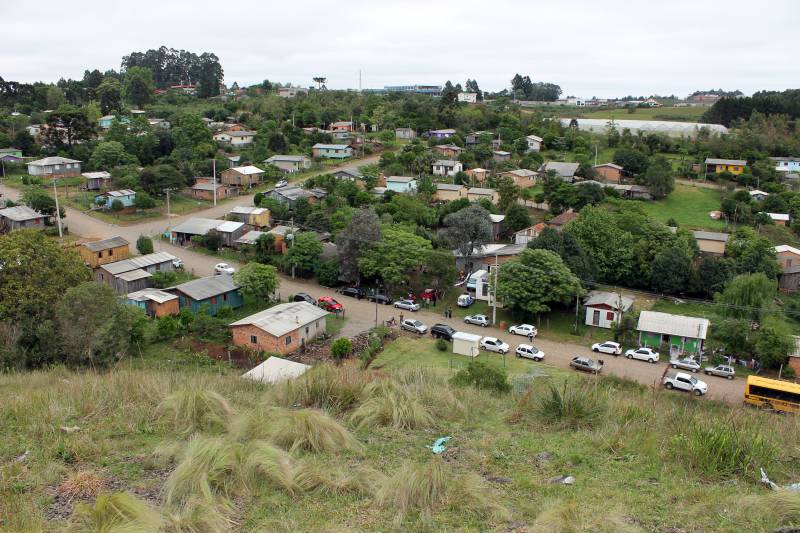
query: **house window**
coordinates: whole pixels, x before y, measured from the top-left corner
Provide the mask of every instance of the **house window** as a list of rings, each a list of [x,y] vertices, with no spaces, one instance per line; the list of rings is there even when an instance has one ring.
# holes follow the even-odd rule
[[[113,249],[109,249],[108,252],[109,257],[113,256]]]
[[[307,327],[309,326],[305,327],[305,332],[307,336],[309,333],[309,327]]]
[[[614,313],[610,311],[608,312],[607,313],[607,320],[612,321],[614,320]]]
[[[102,251],[101,251],[97,253],[97,257],[100,258],[102,258]]]
[[[250,338],[250,343],[256,345],[257,345],[258,341],[257,336],[255,335],[251,335]]]
[[[217,303],[217,300],[215,296],[212,296],[211,299],[211,304],[214,305]]]
[[[290,345],[292,340],[291,336],[287,336],[285,339],[285,345]]]
[[[223,301],[227,301],[228,297],[227,293],[225,293],[222,295]]]

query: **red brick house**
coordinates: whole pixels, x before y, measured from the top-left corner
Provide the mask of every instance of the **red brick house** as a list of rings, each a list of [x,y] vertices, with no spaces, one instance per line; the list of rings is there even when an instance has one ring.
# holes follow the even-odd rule
[[[318,307],[307,302],[291,302],[278,305],[247,317],[231,324],[233,343],[238,346],[249,348],[257,351],[287,354],[302,348],[308,343],[326,331],[326,317],[329,313]]]
[[[625,173],[624,168],[613,163],[606,163],[593,166],[593,169],[601,181],[608,183],[621,183]]]

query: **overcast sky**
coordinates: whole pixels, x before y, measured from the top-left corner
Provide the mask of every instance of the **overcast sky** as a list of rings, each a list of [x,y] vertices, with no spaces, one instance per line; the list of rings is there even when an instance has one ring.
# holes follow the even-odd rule
[[[395,0],[274,0],[227,2],[200,0],[110,0],[38,1],[4,0],[5,19],[0,55],[0,77],[20,81],[56,81],[61,77],[81,78],[85,68],[119,69],[122,55],[163,45],[195,52],[211,51],[221,58],[226,83],[253,84],[266,79],[309,86],[314,75],[327,76],[329,88],[357,88],[360,68],[364,89],[401,84],[442,84],[448,79],[456,83],[475,77],[483,90],[502,90],[516,72],[561,85],[565,96],[685,95],[697,89],[739,89],[748,94],[761,89],[787,89],[800,85],[797,36],[800,19],[800,0],[675,0],[668,2],[634,2],[630,0],[583,1]]]

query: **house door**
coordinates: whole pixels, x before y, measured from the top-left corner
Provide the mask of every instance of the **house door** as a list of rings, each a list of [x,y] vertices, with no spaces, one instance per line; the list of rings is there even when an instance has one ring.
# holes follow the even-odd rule
[[[598,310],[593,310],[592,323],[592,325],[597,326],[599,326],[601,312]]]

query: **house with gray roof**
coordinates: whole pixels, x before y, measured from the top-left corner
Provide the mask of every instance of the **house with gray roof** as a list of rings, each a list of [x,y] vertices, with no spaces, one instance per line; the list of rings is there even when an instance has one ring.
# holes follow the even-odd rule
[[[585,308],[585,324],[587,325],[610,329],[614,323],[619,322],[623,313],[627,312],[633,305],[633,298],[621,294],[616,292],[596,291],[591,291],[584,300],[583,304]]]
[[[326,332],[326,316],[330,313],[305,301],[280,304],[254,314],[235,322],[230,325],[234,344],[257,351],[287,354],[303,348],[307,344]]]
[[[96,172],[87,172],[80,174],[87,179],[86,186],[86,190],[102,190],[111,184],[111,179],[112,177],[110,173],[105,171],[100,171]]]
[[[385,183],[388,190],[400,193],[411,193],[416,191],[417,187],[417,181],[415,177],[399,176],[389,176],[385,178]]]
[[[27,170],[29,175],[53,178],[68,177],[73,177],[81,175],[81,161],[57,156],[52,156],[27,163]]]
[[[705,318],[692,317],[651,311],[641,311],[636,329],[639,331],[639,344],[659,350],[663,347],[667,350],[670,357],[677,357],[686,353],[693,354],[700,354],[710,326],[710,321]]]
[[[19,205],[20,206],[8,207],[0,210],[0,233],[5,233],[19,229],[34,228],[44,228],[47,216],[34,210],[27,206]]]
[[[100,265],[94,272],[95,281],[107,284],[119,294],[126,294],[150,287],[152,274],[158,272],[171,271],[175,268],[173,262],[178,258],[167,252],[156,252],[154,253],[130,258]]]
[[[274,155],[263,161],[264,164],[274,165],[286,173],[293,173],[309,169],[311,166],[311,160],[307,156],[301,155]]]
[[[445,176],[452,177],[459,172],[463,171],[463,165],[460,161],[450,160],[437,160],[432,165],[432,174],[439,176]]]
[[[287,206],[293,207],[299,199],[303,198],[307,199],[310,203],[314,203],[328,195],[323,189],[304,189],[298,186],[290,185],[284,187],[276,188],[266,192],[265,196],[272,198]]]
[[[724,255],[727,242],[730,237],[730,234],[721,232],[701,231],[692,231],[693,235],[697,243],[700,252],[704,254],[721,256]]]
[[[549,161],[541,166],[539,170],[546,174],[550,171],[554,171],[556,176],[561,178],[567,182],[571,182],[575,181],[575,174],[580,167],[579,163],[561,162]]]
[[[164,290],[170,293],[175,294],[179,297],[179,306],[181,310],[187,308],[196,313],[202,310],[207,310],[208,314],[215,316],[221,306],[227,306],[235,309],[244,305],[244,298],[240,291],[239,285],[235,283],[233,276],[224,274],[196,279]]]

